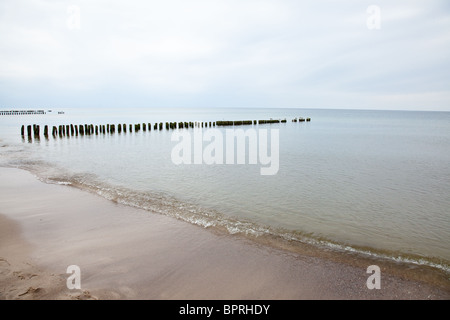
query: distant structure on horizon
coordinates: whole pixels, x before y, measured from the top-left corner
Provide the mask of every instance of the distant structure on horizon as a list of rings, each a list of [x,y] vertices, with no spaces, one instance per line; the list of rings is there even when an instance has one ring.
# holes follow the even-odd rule
[[[0,110],[0,115],[32,115],[41,114],[45,114],[47,113],[43,110]]]
[[[52,110],[44,111],[46,110],[0,110],[0,115],[44,115],[48,113],[52,113]],[[57,114],[64,114],[64,112],[62,111],[58,111]]]

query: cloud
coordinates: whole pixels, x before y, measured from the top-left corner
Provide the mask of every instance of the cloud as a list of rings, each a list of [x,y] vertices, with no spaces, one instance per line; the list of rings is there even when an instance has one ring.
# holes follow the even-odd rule
[[[381,30],[369,30],[366,25],[368,2],[340,1],[249,0],[143,1],[30,1],[10,0],[0,3],[0,104],[8,104],[57,102],[71,107],[93,105],[123,106],[124,101],[131,101],[142,106],[188,106],[309,107],[389,108],[410,109],[427,108],[427,101],[433,101],[431,109],[450,110],[449,91],[450,21],[448,13],[449,7],[445,1],[377,1],[381,11]],[[70,6],[79,7],[79,28],[69,28],[74,16]],[[390,96],[396,105],[386,103]]]

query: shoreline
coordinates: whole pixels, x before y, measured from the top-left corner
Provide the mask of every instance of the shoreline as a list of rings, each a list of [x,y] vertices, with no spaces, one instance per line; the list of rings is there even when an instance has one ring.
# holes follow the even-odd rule
[[[244,299],[450,299],[450,288],[434,285],[428,280],[422,269],[418,268],[417,277],[423,276],[423,280],[393,272],[384,262],[380,262],[381,272],[381,290],[369,290],[366,286],[368,261],[355,256],[353,262],[346,261],[348,256],[327,252],[320,256],[313,252],[292,250],[287,241],[285,249],[271,245],[270,238],[256,241],[203,228],[169,217],[115,203],[90,193],[71,187],[47,184],[38,180],[29,172],[13,168],[0,168],[0,299]],[[81,270],[81,290],[69,290],[66,286],[66,268],[70,265],[79,265]]]

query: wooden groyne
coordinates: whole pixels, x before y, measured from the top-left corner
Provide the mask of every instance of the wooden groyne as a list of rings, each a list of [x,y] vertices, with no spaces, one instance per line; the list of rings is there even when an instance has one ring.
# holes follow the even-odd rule
[[[312,120],[310,118],[306,118],[306,119],[301,117],[300,118],[296,119],[298,118],[293,119],[292,122],[298,122],[296,121],[301,122],[306,122],[304,121],[309,122]]]
[[[260,124],[265,124],[282,123],[286,123],[288,119],[272,119],[268,120],[248,120],[228,121],[216,121],[217,126],[233,126],[248,125],[255,124],[253,125]],[[292,122],[297,122],[297,121],[301,122],[305,121],[305,119],[300,117],[298,121],[296,117],[293,120],[292,118]],[[306,117],[306,121],[311,121],[311,119]]]
[[[133,133],[133,128],[135,133],[142,131],[146,132],[152,130],[157,131],[166,130],[215,127],[216,126],[232,126],[255,125],[259,125],[279,123],[286,123],[287,119],[272,119],[268,120],[243,120],[227,121],[203,122],[157,122],[152,125],[152,123],[122,124],[108,124],[104,125],[84,124],[71,124],[52,126],[51,131],[51,136],[55,138],[99,135],[114,134],[117,132],[119,134]],[[40,138],[40,126],[33,123],[33,125],[21,125],[21,135],[24,139],[26,135],[30,140],[33,136],[36,140]],[[310,122],[311,118],[294,118],[291,122]],[[44,125],[43,135],[47,140],[49,137],[49,125]]]

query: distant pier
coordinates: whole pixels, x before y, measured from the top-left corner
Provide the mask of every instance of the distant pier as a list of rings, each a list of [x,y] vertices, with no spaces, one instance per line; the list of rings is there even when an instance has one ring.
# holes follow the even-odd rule
[[[0,110],[0,115],[42,115],[46,114],[46,111],[42,110]]]
[[[53,110],[46,110],[48,111],[42,110],[0,110],[0,116],[6,116],[29,115],[45,115],[49,113],[50,114],[57,114],[54,112],[51,111]],[[57,113],[58,115],[62,115],[66,113],[63,111],[58,111]]]

